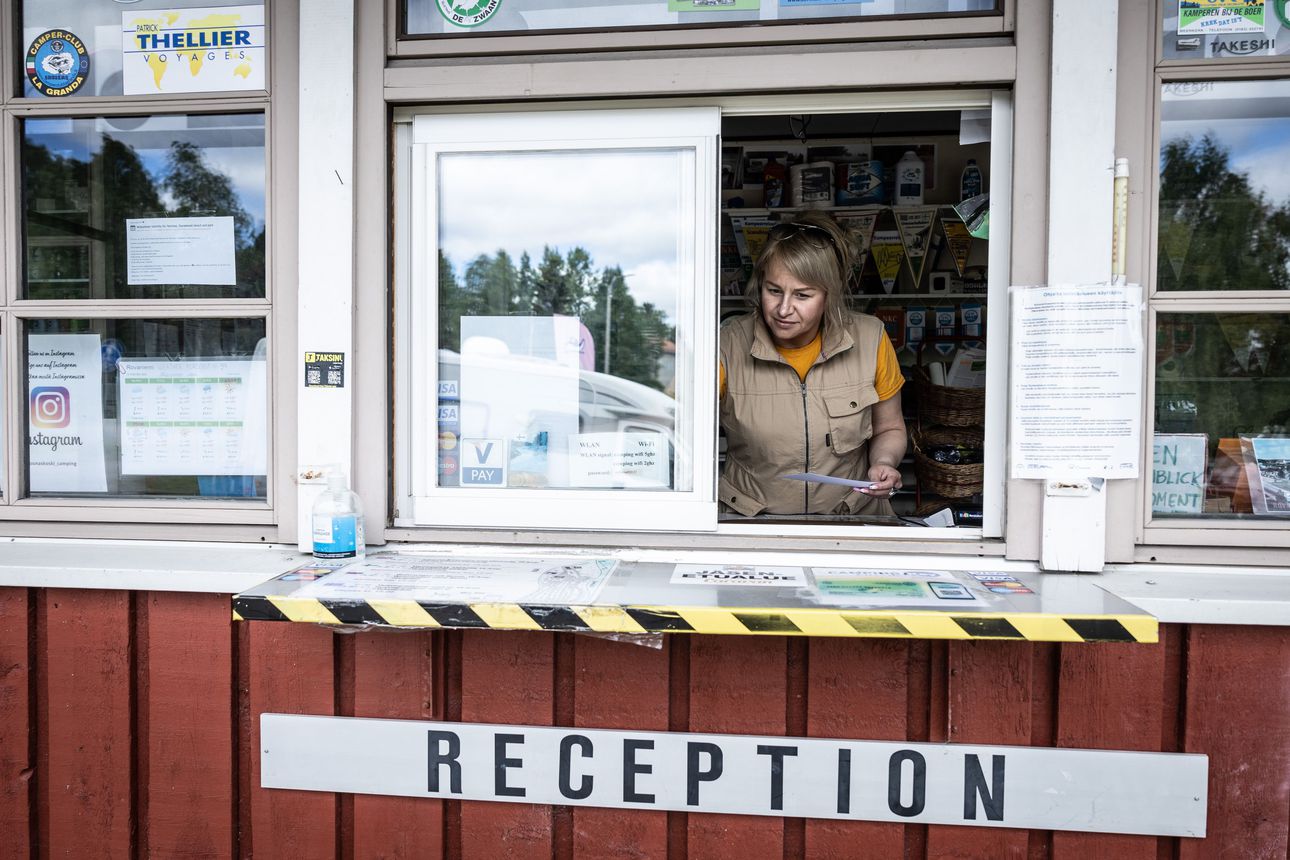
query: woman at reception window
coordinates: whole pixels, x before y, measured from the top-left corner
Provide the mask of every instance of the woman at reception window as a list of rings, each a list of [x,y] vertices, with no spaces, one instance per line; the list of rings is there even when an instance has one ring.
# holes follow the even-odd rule
[[[728,450],[718,492],[723,506],[747,517],[765,514],[891,515],[890,496],[901,487],[899,466],[908,444],[900,394],[904,380],[891,342],[878,318],[846,309],[846,293],[852,270],[852,250],[843,229],[824,213],[806,211],[770,229],[745,291],[754,310],[723,325],[720,341],[719,414]],[[871,483],[863,488],[785,477],[806,472]]]

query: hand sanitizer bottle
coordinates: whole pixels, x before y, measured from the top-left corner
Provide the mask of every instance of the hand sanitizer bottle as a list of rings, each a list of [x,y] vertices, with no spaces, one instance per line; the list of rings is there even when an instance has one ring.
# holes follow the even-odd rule
[[[317,499],[312,510],[313,553],[316,558],[339,559],[361,558],[365,556],[365,545],[362,504],[358,496],[348,489],[345,476],[339,467],[332,467],[327,478],[327,489]]]

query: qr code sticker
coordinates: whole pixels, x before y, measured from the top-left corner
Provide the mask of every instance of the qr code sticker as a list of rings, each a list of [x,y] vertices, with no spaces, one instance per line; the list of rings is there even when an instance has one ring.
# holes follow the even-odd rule
[[[307,370],[306,379],[306,385],[319,385],[321,382],[321,370],[316,368],[311,368]]]

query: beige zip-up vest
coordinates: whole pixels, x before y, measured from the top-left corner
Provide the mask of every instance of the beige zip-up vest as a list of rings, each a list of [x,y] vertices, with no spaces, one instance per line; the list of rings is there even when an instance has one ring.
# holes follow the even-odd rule
[[[888,500],[869,497],[844,486],[784,479],[785,474],[813,472],[864,481],[868,470],[868,441],[872,435],[871,407],[879,401],[874,382],[883,323],[869,315],[850,313],[842,330],[825,330],[821,353],[803,381],[777,351],[758,311],[726,323],[721,332],[720,353],[726,373],[726,393],[720,404],[720,418],[727,441],[727,456],[719,484],[719,501],[746,517],[761,514],[891,514]]]

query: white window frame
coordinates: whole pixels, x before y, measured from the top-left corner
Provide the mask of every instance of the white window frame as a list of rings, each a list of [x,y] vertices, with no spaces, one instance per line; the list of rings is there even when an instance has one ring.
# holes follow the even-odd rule
[[[400,388],[409,406],[408,417],[396,431],[406,468],[399,471],[405,488],[396,525],[664,531],[712,531],[716,528],[715,467],[715,427],[716,375],[709,356],[715,355],[717,300],[715,292],[717,184],[720,118],[716,108],[641,110],[599,110],[415,116],[406,154],[410,164],[409,234],[425,241],[400,242],[401,259],[409,261],[409,328],[403,329],[410,354],[406,384]],[[693,260],[689,282],[679,285],[677,326],[686,336],[677,340],[677,412],[674,423],[677,481],[690,489],[664,491],[473,488],[437,486],[437,434],[423,429],[437,427],[438,353],[437,213],[434,164],[439,155],[466,152],[534,152],[538,151],[676,149],[692,151],[692,160],[683,179],[681,243]]]
[[[705,512],[701,529],[691,519],[674,526],[666,523],[650,524],[635,516],[628,525],[599,526],[603,511],[594,519],[574,519],[561,513],[513,518],[500,513],[497,491],[484,491],[474,518],[462,517],[459,505],[446,511],[444,517],[423,522],[416,494],[411,491],[415,457],[409,437],[413,426],[430,427],[415,413],[408,417],[414,394],[412,367],[424,367],[429,357],[416,355],[411,320],[420,319],[409,297],[418,291],[410,271],[414,252],[409,234],[426,235],[423,227],[394,231],[395,344],[393,457],[394,461],[393,528],[403,531],[402,538],[415,540],[426,526],[441,527],[446,534],[463,534],[449,529],[483,528],[516,532],[523,529],[562,529],[586,532],[603,531],[708,532],[719,539],[766,538],[769,528],[786,539],[851,539],[950,544],[1004,538],[1006,521],[1009,327],[1006,296],[1011,279],[1011,261],[1014,110],[1011,90],[934,90],[791,96],[786,95],[699,97],[672,100],[671,105],[715,107],[724,115],[990,109],[992,120],[990,168],[992,204],[987,301],[987,392],[985,438],[986,456],[983,522],[981,528],[913,529],[905,527],[867,526],[862,530],[846,524],[799,525],[748,523],[717,524]],[[396,224],[423,224],[427,213],[416,213],[405,190],[414,187],[413,122],[422,117],[479,113],[480,107],[446,107],[431,115],[429,109],[401,108],[395,116],[393,188]],[[697,370],[700,385],[716,376],[715,318],[711,318],[697,361],[712,355],[711,371]],[[712,426],[712,464],[705,477],[715,498],[716,468],[715,384],[708,403],[713,403]],[[656,114],[668,110],[655,102],[631,101],[612,104],[617,109],[648,107]],[[535,104],[523,106],[525,112],[544,111],[548,117],[561,111],[561,105]],[[707,288],[699,298],[716,306],[715,270]],[[531,504],[539,491],[525,490],[522,499]],[[616,502],[626,498],[620,493],[598,494]],[[710,156],[715,190],[716,150]],[[716,222],[705,239],[715,242]],[[710,210],[714,219],[717,207],[714,191]],[[695,469],[703,469],[696,450]]]
[[[1152,463],[1155,420],[1156,375],[1154,365],[1158,315],[1164,313],[1222,314],[1227,313],[1290,313],[1290,296],[1264,291],[1159,290],[1156,279],[1160,251],[1158,238],[1160,193],[1159,171],[1153,167],[1147,186],[1147,277],[1150,286],[1146,318],[1144,423],[1142,463]],[[1242,547],[1269,549],[1290,548],[1290,522],[1286,518],[1232,519],[1216,516],[1156,517],[1152,509],[1152,475],[1149,465],[1144,468],[1137,501],[1138,543],[1149,546]],[[1162,88],[1169,83],[1217,81],[1290,79],[1290,61],[1282,56],[1260,64],[1258,68],[1210,67],[1214,61],[1200,61],[1181,66],[1179,61],[1166,61],[1153,77],[1153,109],[1149,134],[1151,158],[1146,164],[1157,165],[1162,137]]]

